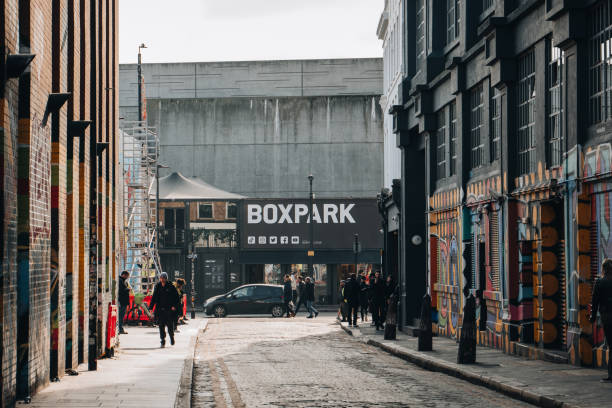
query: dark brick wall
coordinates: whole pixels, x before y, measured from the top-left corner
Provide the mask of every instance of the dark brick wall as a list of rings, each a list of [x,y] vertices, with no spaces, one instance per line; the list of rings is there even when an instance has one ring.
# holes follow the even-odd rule
[[[2,259],[0,266],[0,327],[2,407],[13,406],[17,399],[34,394],[56,376],[61,377],[67,368],[73,368],[88,359],[90,244],[92,224],[99,244],[97,278],[92,282],[97,293],[97,335],[100,346],[96,352],[96,358],[105,352],[108,305],[113,301],[116,275],[119,268],[121,214],[115,203],[121,187],[114,179],[121,180],[116,171],[118,154],[116,97],[117,53],[117,0],[7,0],[1,5],[0,30],[5,53],[33,53],[36,57],[21,78],[6,81],[0,101],[0,209],[1,213],[0,244]],[[43,124],[48,97],[51,92],[71,92],[70,100]],[[94,124],[81,136],[69,135],[69,121],[90,119]],[[96,141],[109,142],[109,147],[98,160],[99,173],[91,174],[95,159]]]

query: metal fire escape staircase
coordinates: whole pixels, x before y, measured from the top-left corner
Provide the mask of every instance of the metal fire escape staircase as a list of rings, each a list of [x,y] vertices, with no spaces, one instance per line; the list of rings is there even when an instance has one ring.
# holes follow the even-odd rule
[[[156,212],[156,198],[155,185],[158,168],[159,150],[159,140],[154,128],[148,127],[145,121],[122,122],[124,185],[124,206],[126,245],[127,252],[125,269],[130,272],[130,276],[135,292],[144,293],[150,292],[153,287],[154,278],[161,273],[160,261],[157,245],[158,223],[158,216]]]

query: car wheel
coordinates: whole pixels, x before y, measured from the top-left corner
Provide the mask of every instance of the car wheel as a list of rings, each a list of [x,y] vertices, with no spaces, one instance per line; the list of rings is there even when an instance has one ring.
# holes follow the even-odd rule
[[[214,316],[220,318],[225,317],[226,314],[226,310],[224,306],[222,305],[218,305],[214,307]]]
[[[272,309],[272,316],[275,317],[282,317],[283,313],[283,307],[279,305],[275,305]]]

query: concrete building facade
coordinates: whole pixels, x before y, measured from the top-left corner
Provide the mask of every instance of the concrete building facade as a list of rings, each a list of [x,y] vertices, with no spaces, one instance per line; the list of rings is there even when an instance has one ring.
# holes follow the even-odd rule
[[[231,192],[251,197],[304,197],[308,195],[308,174],[314,174],[316,197],[374,197],[379,190],[382,179],[383,146],[382,119],[379,98],[382,92],[382,59],[347,59],[334,60],[143,64],[143,70],[146,86],[146,111],[150,126],[157,126],[161,147],[161,161],[186,176],[196,177]],[[137,117],[137,65],[120,65],[120,115],[128,121]]]
[[[406,2],[402,0],[385,0],[384,9],[381,15],[377,29],[377,36],[383,43],[383,93],[380,100],[383,117],[384,147],[384,167],[383,184],[385,188],[392,188],[392,180],[401,178],[401,150],[397,147],[394,130],[393,116],[390,112],[393,106],[397,106],[402,98],[402,86],[405,73],[404,32],[405,34],[404,23]]]
[[[2,217],[0,232],[0,250],[2,254],[0,289],[2,305],[0,347],[2,406],[14,406],[17,399],[26,399],[69,369],[75,369],[79,363],[89,361],[90,367],[95,368],[95,359],[106,352],[106,320],[109,305],[114,299],[113,282],[119,267],[121,214],[116,186],[120,181],[117,165],[118,100],[115,91],[118,85],[117,37],[118,25],[116,0],[99,1],[55,0],[51,1],[7,1],[2,3],[0,30],[2,41],[2,77],[0,101],[0,213]]]
[[[607,67],[612,29],[610,0],[571,2],[559,0],[484,0],[475,2],[416,0],[405,9],[407,45],[403,49],[408,62],[401,106],[394,111],[398,146],[402,149],[402,182],[390,199],[400,200],[401,275],[409,287],[421,286],[432,298],[434,329],[438,334],[459,339],[462,330],[463,308],[469,296],[480,297],[478,342],[513,354],[590,366],[606,366],[610,359],[599,322],[593,326],[588,319],[592,285],[601,272],[601,261],[611,256],[610,168],[611,146],[609,95],[610,74]],[[427,234],[422,242],[424,265],[406,265],[405,260],[421,241],[413,239],[416,234]],[[408,199],[418,192],[423,199],[422,212],[407,208]],[[418,213],[427,214],[417,225],[407,219]],[[410,317],[412,305],[403,303],[403,311]]]

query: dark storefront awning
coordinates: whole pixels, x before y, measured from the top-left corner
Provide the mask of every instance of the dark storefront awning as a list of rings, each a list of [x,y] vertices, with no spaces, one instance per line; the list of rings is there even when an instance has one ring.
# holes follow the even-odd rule
[[[352,250],[337,250],[315,250],[315,257],[309,257],[307,251],[303,250],[289,251],[290,250],[278,251],[256,250],[258,251],[241,250],[239,254],[239,262],[242,264],[306,264],[310,263],[317,264],[353,264],[355,261],[355,256]],[[381,263],[381,257],[380,250],[363,250],[358,256],[358,263],[378,264]]]

